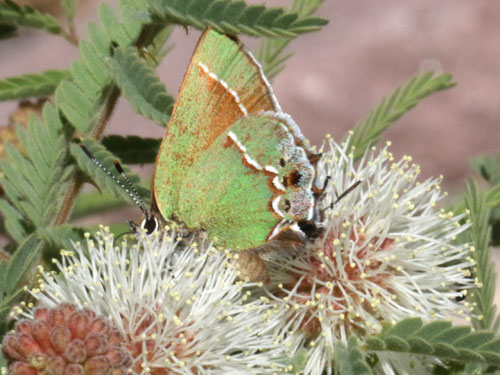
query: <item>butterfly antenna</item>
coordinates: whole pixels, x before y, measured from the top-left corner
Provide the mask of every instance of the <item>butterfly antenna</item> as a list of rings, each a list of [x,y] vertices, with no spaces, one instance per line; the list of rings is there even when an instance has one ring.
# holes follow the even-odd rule
[[[139,207],[143,212],[147,218],[150,218],[150,214],[144,202],[140,196],[140,195],[134,185],[126,174],[124,170],[118,160],[114,160],[114,165],[117,171],[125,182],[135,198],[134,201]],[[129,190],[126,191],[129,192]]]
[[[115,160],[114,163],[116,169],[125,182],[124,183],[119,179],[104,166],[100,161],[95,158],[92,154],[83,144],[79,144],[80,147],[94,164],[98,166],[102,170],[110,177],[130,196],[133,201],[139,208],[148,219],[150,214],[144,202],[137,191],[134,186],[126,175],[124,171],[119,162]]]

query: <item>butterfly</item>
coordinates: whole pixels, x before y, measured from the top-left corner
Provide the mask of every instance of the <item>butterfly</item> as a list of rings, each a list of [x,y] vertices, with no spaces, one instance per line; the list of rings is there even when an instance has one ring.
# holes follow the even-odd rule
[[[258,254],[282,248],[301,246],[307,238],[320,234],[319,213],[316,203],[323,190],[316,187],[316,165],[320,156],[312,151],[297,125],[290,116],[283,112],[261,67],[249,50],[238,41],[208,28],[202,35],[190,61],[156,160],[152,191],[152,206],[150,211],[143,210],[145,216],[140,226],[150,233],[154,232],[165,222],[174,221],[191,230],[203,230],[218,248],[228,248],[238,252],[239,268],[243,276],[255,280],[267,280],[267,271]]]

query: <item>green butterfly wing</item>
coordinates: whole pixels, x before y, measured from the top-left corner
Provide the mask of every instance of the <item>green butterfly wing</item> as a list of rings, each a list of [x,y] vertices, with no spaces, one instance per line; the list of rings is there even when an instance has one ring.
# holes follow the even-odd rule
[[[239,249],[251,248],[265,243],[298,221],[311,216],[314,203],[314,198],[311,189],[315,175],[315,169],[310,164],[304,149],[294,144],[295,139],[287,121],[269,114],[249,116],[239,119],[211,145],[192,167],[186,176],[180,190],[179,213],[188,227],[205,229],[213,240],[216,236],[219,245]]]
[[[203,34],[193,55],[182,85],[157,158],[153,185],[154,203],[164,218],[184,222],[188,228],[207,230],[210,239],[218,238],[218,245],[239,249],[246,249],[258,247],[289,232],[300,233],[298,222],[312,220],[315,201],[313,191],[315,155],[308,149],[300,130],[290,117],[282,112],[260,67],[251,54],[240,43],[209,29]],[[297,242],[297,235],[288,237],[286,241]]]
[[[191,167],[213,142],[232,124],[239,118],[245,115],[270,110],[279,111],[279,105],[272,94],[259,65],[241,44],[212,30],[207,30],[202,36],[194,53],[180,89],[175,106],[156,161],[153,192],[157,207],[164,218],[170,218],[178,213],[179,189]]]

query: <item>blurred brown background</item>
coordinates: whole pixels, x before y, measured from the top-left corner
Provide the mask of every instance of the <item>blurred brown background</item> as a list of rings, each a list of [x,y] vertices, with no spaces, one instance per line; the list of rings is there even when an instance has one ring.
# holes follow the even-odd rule
[[[472,172],[467,161],[470,156],[488,152],[500,152],[500,3],[496,0],[486,0],[471,2],[451,0],[412,0],[402,1],[380,0],[375,2],[370,0],[326,0],[319,12],[331,21],[321,32],[303,35],[290,45],[296,55],[288,62],[287,67],[274,81],[273,86],[284,110],[292,115],[313,143],[320,143],[327,131],[338,139],[386,95],[414,74],[423,70],[432,69],[453,74],[458,85],[454,89],[433,95],[402,119],[384,137],[393,141],[392,151],[398,156],[410,154],[421,164],[424,177],[444,174],[444,187],[452,193],[461,192],[463,179]],[[19,37],[0,42],[0,78],[27,72],[37,72],[51,68],[66,68],[79,52],[62,38],[29,29],[21,29]],[[171,38],[177,46],[167,57],[158,70],[170,93],[176,92],[200,32],[191,29],[188,36],[180,27]],[[161,136],[162,131],[131,111],[122,100],[107,131]],[[98,0],[81,1],[77,23],[77,33],[84,38],[84,22],[96,19]],[[60,13],[57,0],[17,0],[23,3],[33,3],[44,10]],[[13,102],[0,103],[0,119],[4,119],[17,106]],[[275,0],[265,2],[272,5],[286,5],[292,2]],[[244,39],[249,46],[256,48],[256,39]]]
[[[430,69],[453,74],[458,85],[453,89],[433,95],[399,121],[384,137],[393,141],[392,151],[399,157],[409,153],[422,167],[423,177],[444,175],[443,187],[453,194],[461,193],[464,178],[472,173],[467,159],[481,153],[500,153],[500,3],[496,0],[468,1],[444,0],[377,0],[326,0],[319,13],[331,21],[321,32],[301,36],[290,45],[297,54],[287,63],[287,69],[276,78],[273,85],[277,96],[284,110],[292,115],[312,142],[318,144],[327,132],[338,139],[385,96],[417,72]],[[21,29],[19,37],[0,42],[0,78],[28,72],[38,72],[51,68],[66,68],[78,55],[77,49],[62,38],[31,30]],[[158,70],[170,93],[176,93],[199,34],[192,29],[186,37],[185,30],[178,28],[171,39],[177,46],[167,57]],[[161,137],[163,131],[131,111],[123,99],[108,128],[108,133],[118,132]],[[96,19],[98,0],[82,0],[77,18],[77,34],[84,36],[84,22]],[[6,123],[8,114],[17,106],[15,102],[0,103],[0,123]],[[59,13],[55,0],[24,1],[23,3],[37,3],[45,9]],[[291,1],[266,1],[266,4],[287,6]],[[251,48],[257,45],[255,40],[243,39]],[[264,1],[248,1],[259,4]]]

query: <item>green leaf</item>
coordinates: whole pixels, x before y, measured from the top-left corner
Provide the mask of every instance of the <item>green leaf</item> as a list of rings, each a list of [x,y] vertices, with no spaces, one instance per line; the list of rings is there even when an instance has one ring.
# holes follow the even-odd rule
[[[6,260],[1,260],[0,263],[0,295],[3,299],[4,298],[6,293],[5,289],[6,283],[6,278],[9,265],[9,261]],[[10,260],[10,254],[9,256],[9,260]]]
[[[8,202],[4,199],[0,199],[0,212],[3,214],[5,226],[7,231],[14,240],[18,243],[23,241],[27,234],[25,223],[22,215]]]
[[[110,39],[119,45],[124,47],[130,45],[135,41],[134,38],[140,30],[137,29],[134,35],[129,34],[126,26],[127,22],[120,22],[122,21],[119,16],[113,8],[106,4],[101,4],[98,11],[101,22],[106,33]]]
[[[415,353],[424,354],[430,354],[433,352],[433,348],[431,344],[425,341],[423,338],[419,337],[413,337],[408,339],[408,343],[409,343],[411,348],[411,352]]]
[[[492,208],[492,209],[500,207],[500,184],[498,184],[490,189],[486,192],[487,196],[486,198],[488,207]]]
[[[499,353],[500,353],[500,338],[496,338],[496,339],[487,343],[483,344],[482,344],[480,348],[483,350],[488,351]]]
[[[21,244],[11,258],[8,267],[6,276],[4,289],[7,294],[12,294],[22,281],[25,275],[31,268],[35,262],[36,259],[40,257],[44,243],[34,234],[32,234]]]
[[[491,233],[488,223],[490,212],[486,202],[486,194],[478,191],[476,183],[473,179],[466,183],[465,205],[469,213],[471,225],[467,232],[468,240],[473,246],[474,250],[472,256],[476,263],[476,273],[475,277],[479,287],[474,290],[471,297],[477,305],[474,312],[478,319],[473,319],[473,326],[477,329],[488,329],[492,327],[496,309],[494,302],[494,298],[496,282],[496,276],[494,266],[491,260],[489,244]]]
[[[493,210],[496,208],[500,207],[500,185],[496,185],[484,191],[484,193],[486,196],[486,203],[487,207]],[[466,209],[465,198],[461,197],[458,201],[458,203],[456,203],[450,207],[449,207],[447,211],[452,211],[456,214],[460,214],[464,213]],[[490,215],[490,219],[495,220],[497,218],[493,215]]]
[[[57,88],[55,95],[55,99],[56,103],[61,110],[74,127],[83,132],[88,131],[94,117],[95,102],[82,92],[81,88],[74,83],[69,81],[63,81]]]
[[[153,69],[139,57],[136,49],[131,47],[126,49],[116,49],[114,55],[110,62],[114,78],[123,95],[128,99],[133,109],[161,126],[165,127],[170,117],[174,102],[174,98],[168,95],[164,85],[159,79]]]
[[[69,186],[69,176],[74,168],[68,164],[69,158],[66,147],[68,141],[66,131],[55,109],[52,104],[46,103],[43,110],[43,119],[33,116],[29,120],[27,129],[19,127],[17,132],[20,143],[26,151],[26,155],[21,155],[12,145],[6,145],[8,159],[0,161],[0,165],[4,175],[3,186],[10,203],[4,202],[0,203],[0,209],[6,218],[6,226],[17,242],[28,233],[36,228],[44,227],[51,224],[57,211],[62,203],[62,198]],[[29,221],[29,225],[24,224],[25,219]]]
[[[307,351],[304,347],[302,347],[296,351],[292,358],[288,355],[284,354],[279,358],[277,360],[281,367],[286,369],[286,374],[297,374],[302,373],[307,363],[308,356]]]
[[[8,362],[0,352],[0,368],[7,368],[8,364]]]
[[[481,155],[471,160],[471,164],[481,175],[488,183],[490,185],[490,189],[487,193],[487,204],[492,209],[489,218],[489,222],[492,227],[492,246],[500,246],[500,155]],[[462,204],[457,208],[463,208]]]
[[[3,40],[11,38],[17,35],[17,27],[13,25],[6,24],[0,23],[0,40]]]
[[[65,224],[63,225],[54,227],[46,228],[42,228],[38,230],[39,235],[48,243],[59,250],[64,249],[73,249],[73,245],[72,242],[82,242],[84,239],[84,229],[75,228],[69,225]]]
[[[411,346],[407,341],[402,338],[395,336],[389,336],[384,339],[387,349],[394,351],[406,352],[410,351]]]
[[[483,375],[483,370],[485,370],[485,366],[481,364],[475,363],[470,363],[466,365],[462,373],[464,375]]]
[[[103,138],[102,143],[108,150],[122,160],[126,164],[146,164],[155,163],[158,152],[162,139],[156,138],[143,138],[135,136],[127,136],[111,135]]]
[[[366,339],[365,337],[366,346],[372,350],[376,351],[381,350],[385,350],[385,342],[377,337],[367,337]]]
[[[88,40],[81,40],[79,44],[81,55],[81,59],[71,65],[72,82],[65,82],[57,88],[55,94],[56,104],[70,123],[86,135],[98,136],[102,133],[105,121],[109,116],[118,97],[118,91],[114,86],[109,66],[105,61],[111,58],[111,53],[115,44],[126,47],[135,44],[139,36],[142,26],[143,17],[137,16],[145,12],[145,5],[137,0],[133,2],[127,1],[125,9],[120,8],[120,13],[103,3],[99,9],[100,24],[88,23],[87,28]]]
[[[452,327],[452,323],[449,321],[436,321],[429,323],[419,329],[413,336],[421,338],[427,341],[432,339],[437,336],[442,332]]]
[[[201,30],[210,27],[219,32],[231,35],[246,34],[251,36],[288,37],[293,37],[303,33],[316,31],[326,24],[327,20],[317,17],[296,17],[293,12],[287,13],[281,8],[268,8],[260,5],[248,6],[242,1],[220,0],[216,1],[210,0],[186,0],[182,1],[160,0],[149,0],[152,12],[164,22],[192,26]]]
[[[371,111],[365,119],[356,124],[349,139],[349,145],[348,149],[354,148],[354,158],[359,159],[367,149],[377,142],[383,132],[393,123],[418,104],[424,98],[436,92],[450,88],[455,85],[452,81],[452,76],[448,74],[434,76],[434,72],[429,72],[416,76],[408,82],[396,89],[392,95],[384,98],[377,108]]]
[[[62,34],[62,28],[56,19],[50,15],[42,13],[29,6],[20,6],[10,0],[4,0],[4,2],[0,4],[0,23],[15,26],[25,26],[44,30],[54,34]]]
[[[474,169],[492,186],[500,184],[500,155],[488,155],[480,155],[475,157],[471,160],[471,164]]]
[[[271,80],[285,68],[285,63],[289,58],[293,56],[294,52],[287,52],[286,49],[292,40],[289,38],[262,38],[257,55],[257,59],[262,65],[263,70],[267,78]],[[280,17],[281,22],[285,24],[298,18],[302,18],[312,16],[317,10],[324,0],[294,0],[293,4],[290,10],[296,14],[293,13]]]
[[[133,20],[142,24],[151,24],[152,19],[150,13],[148,9],[148,4],[147,0],[118,0],[119,7],[122,14],[125,19],[129,20]]]
[[[405,338],[412,334],[421,328],[423,324],[420,318],[409,318],[402,321],[391,327],[390,331],[392,336],[401,337]]]
[[[459,348],[470,349],[474,349],[479,347],[485,344],[491,342],[495,335],[491,332],[474,332],[469,335],[454,342],[454,345]]]
[[[77,163],[82,170],[91,177],[94,182],[103,190],[111,194],[117,198],[121,198],[125,201],[131,203],[135,203],[129,191],[136,189],[144,201],[149,200],[149,192],[137,184],[139,177],[131,173],[126,166],[123,166],[124,170],[132,185],[130,187],[127,183],[118,173],[114,165],[114,161],[118,159],[117,157],[105,149],[102,145],[95,141],[90,139],[85,139],[81,142],[90,152],[95,159],[104,167],[104,169],[96,165],[77,144],[72,144],[70,150]]]
[[[61,0],[61,5],[63,8],[66,17],[69,21],[73,21],[75,13],[76,8],[78,4],[78,0]]]
[[[445,342],[449,343],[454,342],[461,338],[466,337],[471,331],[470,327],[466,326],[454,326],[456,327],[451,327],[443,331],[438,335],[432,338],[430,342]]]
[[[23,284],[28,279],[27,275],[33,276],[34,266],[41,257],[44,244],[34,233],[25,239],[10,258],[9,261],[0,261],[0,337],[12,326],[13,320],[11,319],[7,320],[7,316],[12,310],[12,306],[19,301],[23,294],[24,290]]]
[[[373,373],[364,356],[358,347],[357,340],[353,337],[351,337],[348,342],[347,348],[343,343],[339,342],[335,345],[334,357],[335,365],[334,363],[335,373],[339,375],[369,375]]]
[[[469,362],[486,363],[490,365],[500,366],[500,355],[496,355],[500,346],[499,341],[491,331],[472,332],[469,326],[451,326],[450,321],[437,321],[424,325],[419,318],[408,318],[393,326],[386,326],[381,334],[374,336],[370,336],[366,338],[365,350],[378,352],[383,351],[391,351],[435,356],[444,361],[452,361],[464,364]]]
[[[61,81],[70,77],[70,73],[65,70],[49,70],[39,74],[25,74],[20,76],[5,78],[7,79],[0,80],[0,100],[7,100],[24,99],[32,97],[40,97],[52,95],[56,87]]]

